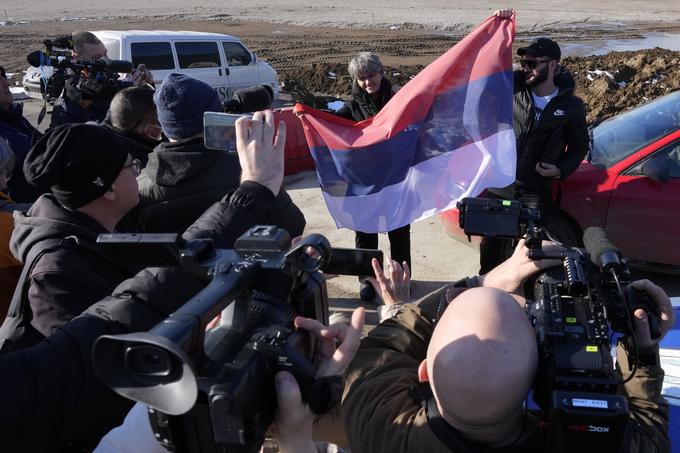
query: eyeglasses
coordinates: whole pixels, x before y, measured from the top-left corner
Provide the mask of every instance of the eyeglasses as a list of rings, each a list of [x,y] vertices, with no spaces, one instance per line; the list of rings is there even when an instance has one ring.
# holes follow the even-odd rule
[[[538,64],[551,61],[550,59],[536,60],[524,60],[524,59],[519,61],[519,63],[522,68],[526,68],[527,67],[531,69],[535,69],[538,65]]]
[[[134,158],[130,164],[127,164],[122,167],[123,169],[130,168],[132,171],[135,177],[139,176],[139,173],[140,175],[142,168],[141,160]]]

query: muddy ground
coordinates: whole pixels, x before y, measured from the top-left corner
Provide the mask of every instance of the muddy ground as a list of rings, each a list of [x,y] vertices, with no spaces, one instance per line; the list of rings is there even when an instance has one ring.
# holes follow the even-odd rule
[[[460,35],[413,30],[342,29],[327,27],[301,27],[292,25],[234,21],[224,18],[205,20],[156,20],[152,18],[129,18],[124,21],[116,20],[96,20],[77,22],[54,21],[12,25],[0,27],[0,63],[9,71],[18,73],[14,80],[19,80],[21,73],[27,66],[25,56],[31,51],[40,48],[42,38],[65,33],[81,28],[90,30],[107,29],[152,29],[197,30],[226,33],[240,37],[246,45],[278,70],[285,89],[341,97],[346,97],[351,86],[346,67],[348,60],[358,51],[366,50],[376,52],[387,66],[390,79],[399,84],[405,84],[426,65],[447,50],[459,39]],[[564,58],[563,63],[575,75],[578,95],[582,97],[588,109],[588,119],[605,118],[625,109],[680,88],[680,53],[661,49],[631,52],[613,52],[603,56]],[[624,35],[621,30],[604,27],[583,28],[580,34],[567,33],[562,29],[556,29],[546,34],[561,36],[561,42],[628,37],[651,31],[678,31],[674,24],[641,23],[627,28]],[[516,40],[516,45],[526,42],[534,33],[520,33]],[[308,97],[302,99],[311,104],[312,100]]]

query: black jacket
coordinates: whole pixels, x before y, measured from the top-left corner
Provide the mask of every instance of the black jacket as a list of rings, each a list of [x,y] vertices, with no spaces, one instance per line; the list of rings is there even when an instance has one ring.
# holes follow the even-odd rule
[[[356,121],[361,121],[376,115],[392,97],[392,84],[387,78],[383,77],[376,101],[364,90],[354,82],[352,86],[351,97],[336,113],[339,116]]]
[[[40,191],[26,181],[23,171],[23,163],[27,154],[30,149],[43,135],[23,116],[23,104],[14,103],[7,111],[0,109],[0,137],[4,138],[10,145],[16,156],[16,162],[10,179],[8,182],[8,194],[16,203],[31,203],[36,200],[40,194]]]
[[[104,434],[121,423],[133,403],[117,395],[106,387],[94,373],[91,357],[91,347],[99,335],[124,333],[148,330],[178,308],[206,284],[181,268],[150,268],[121,283],[113,292],[113,296],[104,298],[44,341],[31,348],[0,356],[0,421],[3,451],[22,452],[43,452],[58,451],[72,441],[91,450]],[[249,228],[264,221],[275,200],[270,191],[256,183],[246,182],[224,200],[214,205],[183,234],[184,239],[211,238],[219,248],[233,248],[234,241]]]
[[[586,121],[585,107],[581,99],[574,95],[575,83],[570,73],[562,68],[555,77],[555,82],[559,90],[557,94],[546,106],[538,123],[534,120],[535,112],[531,89],[525,85],[524,72],[519,70],[514,73],[513,124],[516,139],[517,165],[516,187],[527,192],[545,195],[549,194],[552,178],[544,178],[534,170],[538,161],[553,164],[561,169],[561,179],[565,179],[575,171],[587,153],[589,146],[589,138]]]
[[[78,315],[94,303],[110,294],[119,283],[135,274],[125,264],[123,257],[96,244],[96,239],[99,234],[108,232],[104,227],[90,217],[78,211],[71,211],[60,205],[51,194],[45,194],[38,199],[26,213],[15,212],[15,225],[10,242],[10,250],[25,266],[31,252],[32,269],[26,271],[18,283],[13,299],[13,307],[8,314],[0,331],[0,340],[10,339],[14,345],[3,344],[3,349],[27,347],[50,335],[58,328]],[[47,243],[51,243],[50,250],[33,261],[34,251],[45,247]],[[22,298],[23,291],[27,291],[28,306],[24,303],[14,301]],[[17,330],[12,324],[18,321],[24,325],[25,330]]]
[[[141,230],[147,233],[160,232],[182,232],[190,225],[209,207],[239,185],[240,167],[237,154],[207,149],[203,146],[203,137],[175,142],[162,142],[149,157],[148,164],[138,179],[140,198],[139,222]],[[276,204],[269,212],[266,222],[286,229],[292,237],[302,234],[306,222],[301,211],[294,204],[285,190],[281,189],[277,197]]]

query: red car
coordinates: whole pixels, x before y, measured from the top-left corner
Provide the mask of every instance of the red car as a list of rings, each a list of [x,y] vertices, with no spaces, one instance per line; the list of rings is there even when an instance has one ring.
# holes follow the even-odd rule
[[[602,227],[610,241],[617,246],[633,265],[667,272],[680,271],[680,90],[607,120],[592,129],[591,151],[575,173],[555,187],[554,194],[561,193],[560,213],[554,224],[545,227],[566,244],[578,242],[585,228],[592,225]],[[457,238],[465,237],[458,226],[458,210],[441,213],[446,230]]]

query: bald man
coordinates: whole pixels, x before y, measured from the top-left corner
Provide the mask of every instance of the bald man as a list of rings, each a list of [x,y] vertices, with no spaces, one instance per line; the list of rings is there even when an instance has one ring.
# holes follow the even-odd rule
[[[544,431],[538,430],[539,413],[524,410],[523,403],[532,384],[538,361],[535,336],[524,310],[524,300],[508,294],[518,292],[524,280],[540,265],[529,261],[521,245],[510,259],[474,283],[484,287],[467,289],[455,299],[445,295],[451,287],[445,287],[416,303],[404,304],[395,317],[380,324],[363,339],[358,352],[347,371],[341,412],[348,443],[353,453],[375,452],[505,452],[544,452]],[[664,375],[658,359],[658,340],[651,340],[643,310],[635,313],[636,338],[641,349],[638,372],[624,387],[629,399],[630,417],[622,452],[671,452],[668,434],[668,407],[660,393]],[[634,283],[635,287],[647,291],[661,312],[662,338],[674,323],[671,302],[661,288],[646,280]],[[618,348],[617,358],[623,378],[630,374],[625,350]]]

